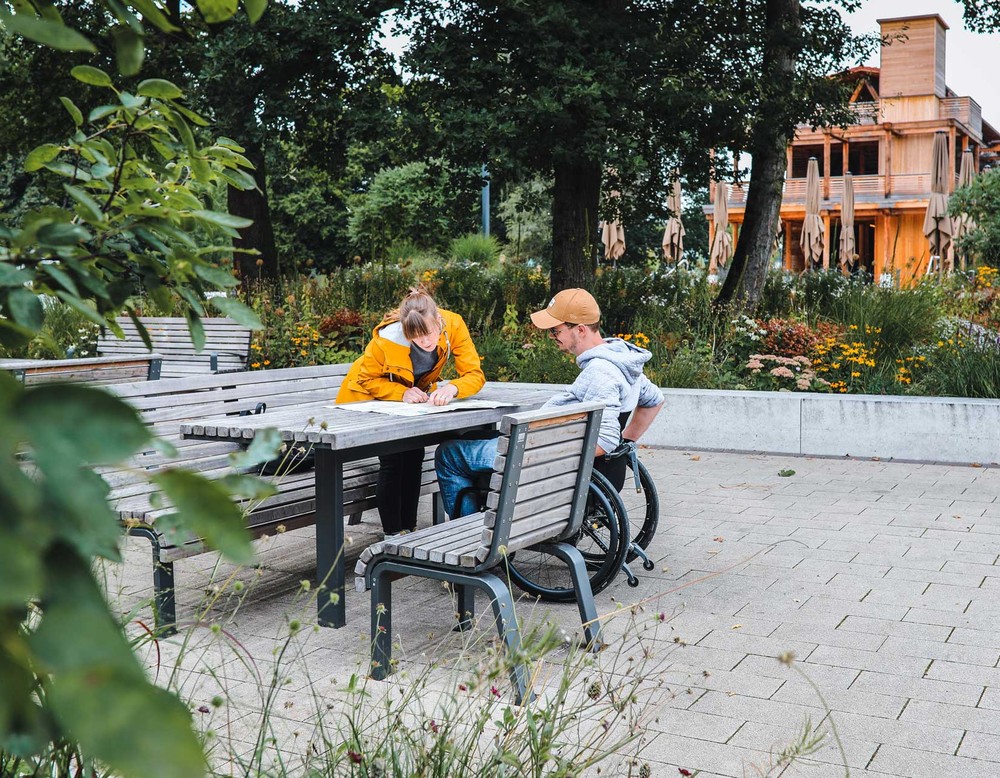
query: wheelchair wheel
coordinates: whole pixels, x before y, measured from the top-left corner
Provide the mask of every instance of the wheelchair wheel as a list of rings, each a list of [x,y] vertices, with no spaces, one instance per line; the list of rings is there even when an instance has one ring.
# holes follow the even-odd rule
[[[626,478],[619,495],[629,520],[631,542],[642,549],[646,549],[656,532],[659,518],[659,502],[657,490],[650,473],[642,462],[636,459],[634,463],[637,467],[633,469],[633,459],[628,458]],[[631,549],[627,556],[627,561],[631,562],[639,556]]]
[[[581,553],[585,561],[594,593],[601,591],[614,579],[624,563],[629,547],[628,519],[615,488],[599,473],[593,472],[583,523],[576,537],[568,539]],[[574,602],[576,597],[567,565],[556,557],[543,551],[523,549],[509,556],[508,567],[511,580],[524,591],[545,600],[557,602]]]

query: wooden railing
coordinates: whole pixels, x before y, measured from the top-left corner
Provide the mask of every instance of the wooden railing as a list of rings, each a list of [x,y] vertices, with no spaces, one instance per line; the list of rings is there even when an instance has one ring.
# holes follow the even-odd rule
[[[930,173],[914,173],[912,174],[896,174],[891,177],[891,186],[890,195],[928,195],[930,191]],[[885,196],[885,175],[859,175],[853,177],[855,194],[857,198],[871,199]],[[804,204],[806,197],[806,178],[801,178],[785,179],[783,187],[783,203]],[[741,186],[731,186],[728,205],[733,208],[741,208],[745,206],[749,183]],[[829,200],[838,202],[842,199],[843,185],[843,178],[838,176],[830,178]]]

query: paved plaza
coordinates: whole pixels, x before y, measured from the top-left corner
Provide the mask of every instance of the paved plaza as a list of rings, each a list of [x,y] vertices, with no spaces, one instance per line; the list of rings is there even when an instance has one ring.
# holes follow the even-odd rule
[[[630,589],[622,577],[597,597],[600,613],[642,602],[639,620],[656,624],[657,667],[648,680],[664,682],[646,719],[648,731],[640,758],[656,775],[677,776],[679,767],[707,777],[767,775],[781,751],[797,740],[807,722],[826,737],[811,755],[779,773],[784,776],[844,776],[844,757],[852,776],[955,776],[985,778],[1000,776],[1000,534],[1000,468],[646,449],[641,455],[661,488],[661,523],[651,548],[657,566]],[[348,590],[346,629],[311,629],[315,604],[299,584],[314,574],[313,534],[298,530],[264,542],[259,570],[239,570],[222,565],[210,554],[177,563],[179,619],[195,621],[199,603],[222,587],[206,618],[217,630],[197,626],[142,652],[159,681],[184,690],[202,727],[225,733],[232,753],[251,750],[264,692],[259,681],[273,674],[292,619],[301,619],[303,627],[289,644],[280,683],[271,698],[272,725],[293,776],[296,753],[311,748],[308,723],[318,708],[333,717],[352,673],[362,673],[368,658],[368,597]],[[461,645],[446,595],[436,583],[406,579],[395,584],[394,633],[401,670],[412,670]],[[114,571],[108,585],[121,604],[146,620],[151,589],[148,544],[130,538],[123,569]],[[578,633],[580,627],[574,605],[541,605],[534,612]],[[360,528],[350,528],[352,559],[380,535],[374,512]],[[628,618],[608,620],[609,658]],[[371,688],[404,686],[407,676],[402,672]],[[610,761],[601,774],[628,774],[627,767]],[[485,640],[493,636],[488,618],[478,628]]]

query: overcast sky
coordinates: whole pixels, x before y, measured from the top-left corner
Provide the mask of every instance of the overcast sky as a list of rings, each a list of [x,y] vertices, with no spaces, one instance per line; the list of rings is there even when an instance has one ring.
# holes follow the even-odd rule
[[[856,34],[877,32],[878,28],[877,19],[936,13],[942,17],[949,28],[946,35],[946,83],[957,95],[972,97],[982,108],[983,118],[996,128],[1000,129],[1000,80],[995,73],[1000,62],[1000,34],[981,35],[968,32],[962,20],[962,6],[954,0],[863,0],[861,10],[845,16]],[[876,52],[869,64],[878,66],[878,56]],[[992,2],[996,0],[980,0],[980,2]]]

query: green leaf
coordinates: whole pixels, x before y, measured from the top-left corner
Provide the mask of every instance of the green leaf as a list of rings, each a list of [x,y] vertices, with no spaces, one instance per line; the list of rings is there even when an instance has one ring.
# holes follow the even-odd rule
[[[180,104],[173,104],[172,107],[193,123],[199,126],[209,126],[209,121],[193,111]]]
[[[218,483],[233,496],[245,500],[261,500],[277,494],[278,490],[276,484],[255,476],[242,474],[231,474],[219,479]]]
[[[42,551],[47,541],[47,533],[26,531],[23,526],[8,526],[0,525],[0,608],[23,607],[24,603],[36,598],[40,594],[43,578],[43,568],[41,562]]]
[[[79,127],[83,124],[83,115],[79,108],[68,97],[60,97],[59,99],[71,117],[75,125]]]
[[[191,211],[191,215],[211,224],[237,229],[249,227],[253,224],[253,220],[223,212],[200,209]]]
[[[0,20],[9,32],[21,35],[26,38],[58,50],[96,52],[96,48],[86,37],[61,22],[37,17],[30,10],[11,14],[4,8],[0,13]]]
[[[216,287],[225,289],[239,285],[239,281],[235,278],[230,270],[199,262],[194,267],[196,274],[201,278]]]
[[[160,778],[182,778],[206,774],[206,763],[197,737],[192,732],[189,710],[173,695],[148,683],[120,627],[114,621],[85,561],[61,545],[46,559],[50,579],[45,598],[46,607],[41,622],[28,641],[43,669],[53,674],[46,687],[46,700],[57,721],[83,749],[123,776],[156,776]]]
[[[163,32],[174,32],[179,31],[179,28],[171,23],[166,15],[150,0],[130,0],[130,4],[143,15],[144,18]]]
[[[185,94],[178,87],[169,81],[162,79],[154,78],[144,80],[138,85],[137,94],[142,96],[160,99],[169,100],[182,98]]]
[[[58,266],[52,263],[45,263],[40,266],[41,271],[47,274],[68,292],[75,296],[79,297],[79,291],[77,286],[72,277]]]
[[[98,464],[122,461],[150,440],[152,435],[139,417],[136,410],[122,400],[102,390],[79,384],[48,384],[28,388],[15,403],[15,411],[25,429],[36,459],[45,472],[54,472],[61,461],[73,466],[79,463]]]
[[[102,222],[106,221],[106,217],[97,202],[86,192],[80,188],[69,184],[64,184],[64,189],[70,197],[80,205],[84,213],[82,215],[90,221],[97,222]]]
[[[69,222],[56,222],[45,225],[38,230],[37,237],[40,244],[46,246],[73,246],[91,239],[93,237],[83,226]]]
[[[88,115],[88,122],[96,122],[109,115],[116,113],[119,109],[119,107],[114,105],[104,105],[93,108]]]
[[[196,351],[200,352],[204,349],[206,340],[203,323],[199,317],[204,313],[199,300],[191,297],[185,297],[197,315],[189,315],[188,320],[189,332],[191,339]],[[193,295],[193,290],[186,288],[181,292],[185,292],[189,295]]]
[[[262,330],[263,326],[258,316],[255,312],[240,301],[227,297],[218,296],[210,298],[210,303],[222,313],[242,325],[254,330]]]
[[[229,459],[234,469],[245,470],[273,459],[278,456],[282,443],[280,436],[277,430],[273,428],[267,428],[257,432],[249,445],[245,450],[230,454]]]
[[[57,158],[61,151],[61,146],[54,144],[48,143],[37,147],[30,152],[25,159],[24,168],[26,172],[32,172],[40,169]]]
[[[31,281],[33,277],[31,273],[25,269],[19,268],[8,262],[4,261],[0,261],[0,288],[5,287],[17,287]],[[42,265],[43,269],[46,266]]]
[[[113,31],[117,66],[120,73],[126,76],[132,76],[138,74],[144,59],[144,45],[142,37],[129,26],[120,26]]]
[[[795,475],[796,471],[792,469],[783,469],[778,471],[779,477],[789,477]]]
[[[10,292],[7,298],[6,305],[11,316],[19,325],[37,332],[41,329],[44,317],[43,309],[40,301],[36,295],[24,288],[16,288]]]
[[[106,322],[96,311],[92,306],[88,305],[76,296],[61,290],[56,290],[55,295],[83,315],[89,320],[101,326],[105,326]]]
[[[254,24],[260,19],[267,7],[267,0],[244,0],[244,4],[246,9],[247,14],[251,23]]]
[[[228,20],[236,13],[238,5],[238,0],[197,0],[197,6],[207,23],[212,24]]]
[[[71,75],[78,80],[86,84],[99,87],[111,87],[113,82],[106,72],[98,68],[87,65],[79,65],[71,68]]]
[[[220,485],[187,470],[169,469],[160,471],[151,478],[166,494],[177,512],[170,517],[169,521],[192,531],[235,563],[250,563],[254,555],[242,512],[225,489]],[[158,522],[168,518],[161,517]]]
[[[55,463],[56,469],[52,470],[50,461],[46,460],[44,471],[48,481],[44,493],[47,502],[43,508],[44,515],[60,517],[55,527],[58,536],[83,556],[89,558],[97,556],[114,561],[120,561],[119,543],[121,536],[121,527],[117,514],[108,504],[109,486],[105,480],[92,470],[78,467],[78,463],[62,459]],[[112,434],[115,430],[110,428],[107,433]]]

